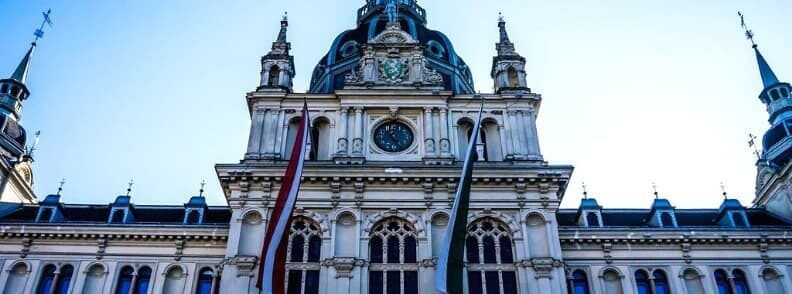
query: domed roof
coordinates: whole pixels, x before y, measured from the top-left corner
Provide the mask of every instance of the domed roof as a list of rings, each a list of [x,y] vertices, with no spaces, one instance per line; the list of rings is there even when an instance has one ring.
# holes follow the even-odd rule
[[[470,94],[475,92],[471,73],[465,62],[457,55],[451,42],[443,33],[426,28],[425,10],[412,0],[368,0],[365,6],[358,10],[357,28],[343,32],[336,37],[329,51],[319,62],[314,69],[311,81],[309,93],[332,93],[336,90],[344,89],[345,76],[357,67],[361,57],[361,48],[376,36],[385,31],[388,21],[388,17],[385,13],[385,8],[390,1],[398,2],[398,17],[400,26],[415,39],[424,49],[428,67],[437,72],[443,77],[443,88],[456,94]]]

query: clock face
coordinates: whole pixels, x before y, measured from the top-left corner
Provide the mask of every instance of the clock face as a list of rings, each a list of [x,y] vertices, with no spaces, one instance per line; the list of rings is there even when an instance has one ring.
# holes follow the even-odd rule
[[[414,137],[412,130],[405,124],[397,121],[393,121],[384,123],[377,127],[374,133],[374,142],[381,150],[394,153],[403,151],[410,147],[413,143]]]

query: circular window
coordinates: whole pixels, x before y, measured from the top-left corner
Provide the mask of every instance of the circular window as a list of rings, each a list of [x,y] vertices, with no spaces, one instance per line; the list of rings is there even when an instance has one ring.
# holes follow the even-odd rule
[[[412,129],[404,123],[396,121],[390,121],[382,124],[377,127],[374,132],[374,142],[377,147],[384,151],[394,153],[403,151],[412,146],[414,139],[414,135]]]

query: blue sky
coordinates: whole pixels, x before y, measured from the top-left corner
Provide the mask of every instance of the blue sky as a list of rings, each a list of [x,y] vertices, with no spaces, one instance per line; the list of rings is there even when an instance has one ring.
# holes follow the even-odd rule
[[[767,115],[757,97],[761,85],[749,44],[743,37],[735,11],[744,11],[766,57],[782,80],[792,81],[790,1],[645,1],[623,0],[599,1],[485,1],[420,1],[428,13],[429,27],[445,32],[473,71],[478,90],[491,92],[490,65],[497,36],[496,19],[499,11],[504,11],[512,41],[527,59],[528,84],[544,97],[539,119],[540,143],[549,163],[574,164],[576,169],[563,206],[577,206],[581,194],[580,181],[586,181],[590,191],[605,207],[648,207],[651,202],[651,182],[656,182],[661,194],[679,207],[718,207],[720,200],[719,182],[724,181],[730,194],[748,205],[753,197],[754,158],[746,143],[749,132],[761,135],[768,128]],[[29,85],[33,93],[26,103],[22,123],[31,132],[42,130],[34,171],[37,194],[54,193],[61,178],[66,178],[64,201],[86,203],[108,203],[124,191],[130,178],[135,178],[134,202],[180,204],[198,192],[200,180],[206,179],[210,204],[225,204],[214,171],[214,163],[233,163],[242,158],[247,139],[249,119],[243,96],[258,84],[259,57],[267,52],[277,33],[280,16],[288,10],[291,23],[289,35],[297,65],[296,90],[305,91],[314,64],[324,55],[335,35],[355,25],[355,11],[364,1],[185,1],[78,1],[0,1],[0,24],[4,46],[0,46],[0,75],[9,75],[23,55],[40,20],[40,12],[52,7],[55,28],[49,29],[34,58]]]

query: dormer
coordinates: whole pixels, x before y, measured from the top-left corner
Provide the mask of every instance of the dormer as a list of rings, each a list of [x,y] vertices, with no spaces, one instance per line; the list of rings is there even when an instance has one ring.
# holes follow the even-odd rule
[[[205,198],[202,196],[195,196],[190,198],[188,202],[184,204],[185,211],[183,219],[183,224],[188,225],[195,225],[204,224],[205,214],[208,209]]]
[[[118,196],[114,202],[110,204],[110,211],[108,219],[108,224],[121,224],[132,223],[135,221],[134,214],[134,207],[131,201],[131,196],[126,195]]]
[[[38,212],[36,218],[36,223],[42,223],[59,222],[65,219],[63,214],[62,203],[60,203],[60,195],[48,195],[43,201],[39,203],[39,207]]]
[[[674,208],[667,199],[656,198],[653,203],[647,219],[647,224],[652,227],[665,228],[674,228],[678,226],[674,212]]]
[[[577,224],[584,227],[602,227],[604,226],[601,212],[602,208],[597,202],[594,198],[583,198],[579,207],[576,218],[577,220]]]
[[[715,221],[721,226],[725,227],[738,228],[749,228],[750,224],[747,215],[745,211],[745,207],[736,199],[725,199],[721,205],[719,209],[719,213]]]

